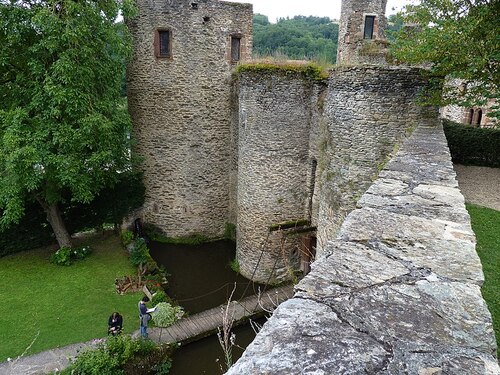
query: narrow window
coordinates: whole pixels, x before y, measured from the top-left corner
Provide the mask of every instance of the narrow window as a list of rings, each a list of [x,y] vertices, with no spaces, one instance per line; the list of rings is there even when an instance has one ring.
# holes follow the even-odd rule
[[[373,39],[374,26],[375,22],[375,16],[365,16],[364,35],[364,39]]]
[[[482,111],[479,107],[479,109],[477,109],[476,120],[475,125],[479,125],[478,126],[481,124],[482,116]]]
[[[156,57],[165,58],[171,57],[171,30],[157,30],[155,34],[155,53]]]
[[[472,123],[474,115],[474,109],[470,109],[468,112],[468,116],[466,120],[466,123],[470,125],[472,125]]]
[[[238,61],[239,61],[241,56],[240,52],[241,42],[241,37],[237,36],[231,36],[231,59],[233,62]]]

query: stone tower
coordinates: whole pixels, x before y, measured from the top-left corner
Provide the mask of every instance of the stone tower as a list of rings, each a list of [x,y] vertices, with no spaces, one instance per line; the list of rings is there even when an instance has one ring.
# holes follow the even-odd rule
[[[177,237],[198,233],[210,236],[223,235],[225,223],[229,221],[231,188],[229,160],[234,149],[234,136],[231,129],[231,72],[237,63],[251,56],[253,7],[249,4],[228,3],[216,0],[137,0],[138,15],[127,21],[133,37],[134,48],[133,56],[128,68],[128,94],[129,108],[134,126],[135,147],[134,152],[142,158],[146,191],[146,199],[141,216],[144,221],[157,226],[168,236]]]
[[[387,24],[385,14],[387,0],[342,0],[337,57],[337,64],[342,65],[371,64],[382,65],[387,63],[385,59],[387,43],[384,32]]]

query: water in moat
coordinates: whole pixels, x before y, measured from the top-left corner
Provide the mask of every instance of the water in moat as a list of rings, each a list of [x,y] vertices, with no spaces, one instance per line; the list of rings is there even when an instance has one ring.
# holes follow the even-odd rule
[[[222,240],[198,245],[175,245],[153,242],[149,244],[151,255],[159,265],[163,265],[169,274],[168,281],[167,294],[176,301],[191,315],[226,303],[236,284],[236,288],[232,299],[236,300],[254,294],[260,285],[251,282],[231,269],[230,263],[235,257],[235,242]],[[170,375],[222,374],[220,367],[224,358],[216,334],[186,345],[175,352],[173,359],[173,366]],[[233,328],[236,335],[236,343],[239,347],[244,348],[253,340],[255,333],[250,325]],[[233,354],[234,361],[241,356],[243,350],[235,347]]]
[[[169,275],[168,280],[167,294],[181,305],[191,315],[226,303],[235,285],[236,289],[232,299],[237,300],[255,293],[259,285],[251,282],[231,269],[230,263],[235,257],[235,242],[222,240],[198,245],[174,245],[155,242],[150,243],[150,252],[153,258],[159,265],[163,265]]]
[[[225,370],[223,353],[216,334],[189,344],[180,348],[174,353],[173,360],[173,365],[168,375],[196,375],[200,374],[213,375],[220,375],[226,371],[221,371],[221,365]],[[255,332],[249,323],[242,326],[236,327],[231,331],[235,333],[235,346],[233,347],[232,356],[233,363],[237,361],[241,356],[244,350],[255,337]],[[264,318],[260,318],[255,322],[260,326],[267,320]]]

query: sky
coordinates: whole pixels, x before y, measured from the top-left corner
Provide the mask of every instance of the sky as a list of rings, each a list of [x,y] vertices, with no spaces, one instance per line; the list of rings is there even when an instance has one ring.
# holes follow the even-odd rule
[[[277,18],[286,17],[292,18],[297,15],[309,16],[328,17],[332,19],[340,19],[341,0],[228,0],[234,2],[249,3],[253,4],[253,9],[254,13],[259,13],[268,16],[269,21],[275,23]],[[403,6],[410,3],[412,0],[388,0],[386,14],[388,15],[396,13]]]

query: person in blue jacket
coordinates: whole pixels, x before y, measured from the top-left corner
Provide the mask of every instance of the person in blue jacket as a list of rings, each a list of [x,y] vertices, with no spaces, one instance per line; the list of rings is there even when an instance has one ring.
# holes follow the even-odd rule
[[[149,302],[149,297],[145,296],[139,301],[138,306],[140,322],[140,329],[141,337],[143,338],[147,338],[148,336],[147,329],[148,323],[151,318],[151,315],[147,312],[147,308],[146,303]]]

